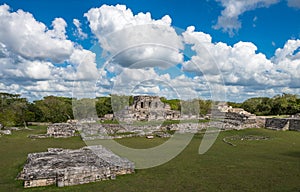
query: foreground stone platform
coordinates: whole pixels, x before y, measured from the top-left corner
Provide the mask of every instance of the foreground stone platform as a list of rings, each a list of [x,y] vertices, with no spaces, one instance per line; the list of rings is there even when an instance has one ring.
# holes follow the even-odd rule
[[[43,186],[56,185],[59,187],[75,185],[110,179],[115,179],[117,175],[121,175],[134,173],[135,164],[125,158],[121,158],[109,150],[100,145],[95,146],[90,146],[75,150],[56,148],[49,148],[47,152],[34,153],[28,154],[27,162],[17,179],[24,180],[24,188]]]

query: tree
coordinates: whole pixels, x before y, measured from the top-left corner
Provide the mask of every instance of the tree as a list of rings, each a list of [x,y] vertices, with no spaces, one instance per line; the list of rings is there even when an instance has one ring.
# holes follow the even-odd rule
[[[275,114],[282,115],[284,114],[291,115],[299,112],[299,106],[297,103],[298,96],[296,95],[283,93],[282,95],[277,95],[274,97],[273,98],[273,106],[271,112],[272,114],[277,115]]]
[[[251,113],[253,113],[257,115],[265,115],[269,114],[269,111],[268,111],[270,107],[268,106],[270,103],[269,98],[265,97],[259,97],[255,98],[252,98],[248,99],[241,104],[241,107],[245,110]]]
[[[84,99],[74,99],[73,102],[73,112],[76,119],[83,119],[92,118],[96,118],[97,114],[95,107],[96,99],[86,98],[82,98]]]
[[[159,99],[164,103],[169,104],[172,110],[179,110],[180,112],[181,108],[181,101],[178,99],[173,99],[167,100],[166,98],[162,97]]]
[[[98,117],[104,117],[105,114],[109,114],[113,113],[112,107],[111,104],[111,98],[109,97],[98,97],[96,101],[96,109]]]
[[[210,110],[212,106],[212,101],[210,100],[203,100],[199,99],[200,112],[199,110],[200,115],[204,115],[208,114],[208,113]]]
[[[37,114],[38,116],[40,115],[41,117],[40,121],[47,122],[54,122],[52,123],[60,122],[64,122],[68,120],[69,119],[73,119],[72,100],[71,98],[61,97],[52,96],[48,96],[43,98],[43,100],[34,101],[34,103],[38,109],[34,112],[38,112],[38,111],[42,113],[42,114],[43,115]]]
[[[248,99],[242,103],[241,107],[247,111],[248,111],[257,115],[290,115],[295,114],[300,112],[300,102],[298,96],[293,94],[288,94],[284,93],[281,95],[277,95],[272,98],[263,97],[253,98]]]
[[[0,93],[0,122],[5,126],[15,126],[22,125],[26,122],[32,119],[33,115],[28,109],[29,103],[26,98],[21,98],[19,94]]]

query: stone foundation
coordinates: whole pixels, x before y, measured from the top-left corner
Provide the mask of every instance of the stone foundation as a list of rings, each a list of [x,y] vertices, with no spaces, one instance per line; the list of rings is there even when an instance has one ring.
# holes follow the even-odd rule
[[[128,160],[120,157],[100,145],[92,146],[86,147],[76,150],[53,148],[48,149],[48,152],[34,153],[28,154],[27,162],[18,177],[19,180],[24,180],[24,187],[26,188],[42,186],[55,185],[59,187],[75,185],[109,179],[115,179],[117,175],[120,175],[134,173],[134,164]]]

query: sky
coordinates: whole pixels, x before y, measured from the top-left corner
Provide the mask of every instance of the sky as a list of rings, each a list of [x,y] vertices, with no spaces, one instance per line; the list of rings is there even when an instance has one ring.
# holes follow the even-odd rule
[[[284,93],[300,94],[300,0],[190,0],[186,1],[178,0],[118,0],[89,0],[85,1],[79,0],[62,1],[54,0],[6,0],[0,0],[0,92],[18,93],[32,101],[50,95],[73,97],[91,97],[115,94],[137,95],[142,94],[158,95],[170,98],[188,99],[198,97],[206,99],[221,100],[241,102],[252,97],[270,97]]]

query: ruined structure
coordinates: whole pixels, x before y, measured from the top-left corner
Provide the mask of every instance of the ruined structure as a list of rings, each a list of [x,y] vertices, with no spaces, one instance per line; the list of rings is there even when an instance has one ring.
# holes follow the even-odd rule
[[[221,130],[225,130],[253,128],[260,128],[265,127],[270,129],[287,130],[299,130],[300,120],[296,118],[282,119],[269,119],[257,116],[248,112],[241,108],[233,108],[225,103],[222,103],[217,106],[214,106],[211,110],[210,122],[202,123],[184,123],[161,126],[163,121],[167,119],[172,119],[185,120],[184,115],[180,116],[179,111],[175,111],[171,110],[169,105],[161,102],[159,97],[155,96],[135,96],[134,99],[133,105],[122,110],[116,113],[120,124],[101,124],[90,121],[78,122],[80,121],[68,121],[71,123],[58,123],[48,126],[47,130],[47,134],[41,135],[31,135],[30,138],[61,137],[68,137],[80,135],[83,140],[110,139],[138,136],[145,136],[153,134],[155,132],[165,132],[169,130],[184,133],[196,133],[209,127],[217,128]],[[112,118],[112,114],[108,114],[106,118]],[[135,122],[139,120],[147,122]],[[187,119],[196,119],[190,117]]]
[[[202,130],[207,128],[209,124],[207,123],[182,123],[180,124],[173,124],[167,125],[162,127],[163,130],[173,131],[177,131],[179,133],[196,133]]]
[[[95,146],[90,146],[75,150],[55,148],[48,149],[48,152],[34,153],[28,154],[27,161],[23,169],[17,178],[24,181],[24,188],[43,186],[56,185],[59,187],[75,185],[109,179],[115,179],[117,175],[121,175],[133,173],[135,168],[133,163],[126,159],[118,156],[107,149],[100,145]]]
[[[80,131],[81,138],[84,140],[106,139],[110,139],[127,137],[140,136],[145,136],[155,131],[160,131],[161,129],[160,125],[147,125],[143,126],[133,125],[108,124],[80,124],[82,125],[78,125],[78,127]]]
[[[47,128],[47,135],[50,137],[70,137],[75,136],[76,130],[77,130],[77,126],[76,124],[66,123],[54,123],[56,124],[49,125]]]
[[[218,105],[217,108],[219,112],[227,114],[226,115],[226,117],[228,117],[236,114],[236,117],[241,118],[239,117],[243,117],[245,119],[255,119],[256,117],[256,115],[244,110],[243,108],[233,108],[232,106],[228,106],[227,103],[222,103]],[[232,118],[234,118],[233,116]]]
[[[170,105],[163,103],[158,96],[134,96],[134,100],[133,104],[134,105],[128,106],[126,108],[115,113],[114,116],[117,120],[125,122],[140,121],[162,120],[171,119],[175,120],[180,118],[180,112],[178,111],[171,110],[171,109]]]
[[[300,131],[300,121],[299,114],[294,115],[289,118],[277,118],[259,117],[255,115],[248,112],[241,108],[233,108],[223,103],[219,106],[218,107],[219,113],[223,113],[224,119],[222,120],[221,121],[219,126],[223,129],[234,129],[253,128],[257,127],[258,128],[264,128],[276,130],[287,130]]]
[[[300,131],[300,118],[266,118],[266,120],[265,127],[269,129],[278,130],[285,130]]]
[[[77,133],[79,126],[80,128],[79,124],[71,123],[54,123],[56,124],[52,124],[47,127],[47,132],[46,134],[30,135],[28,137],[33,139],[40,138],[46,138],[50,137],[59,138],[65,138],[80,135]]]
[[[221,103],[213,109],[212,110],[212,114],[214,115],[209,125],[223,130],[237,129],[237,130],[241,129],[252,128],[257,128],[264,127],[264,120],[263,120],[255,115],[248,112],[241,108],[233,108],[225,103]]]
[[[78,124],[77,126],[83,140],[106,139],[110,139],[137,136],[145,136],[150,135],[156,132],[176,131],[180,133],[196,133],[209,127],[215,127],[221,130],[255,128],[264,127],[264,119],[258,118],[254,115],[240,108],[233,108],[226,105],[218,106],[212,109],[213,116],[210,122],[202,123],[190,123],[186,122],[184,123],[161,126],[159,119],[165,117],[169,112],[175,114],[170,108],[169,105],[166,105],[160,101],[159,97],[147,96],[136,96],[134,99],[134,104],[131,108],[127,108],[119,113],[121,120],[125,121],[129,121],[129,123],[114,124]],[[145,125],[141,124],[130,123],[132,121],[140,120],[149,121],[156,118],[158,123],[149,123],[145,122]],[[174,119],[182,120],[182,117],[178,116]]]

